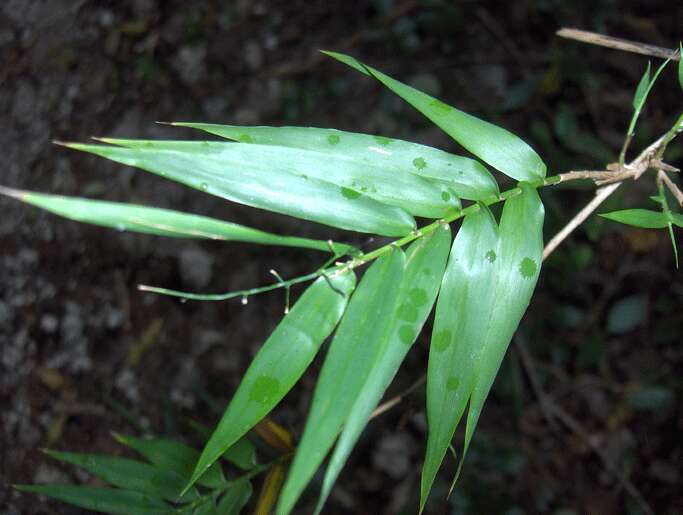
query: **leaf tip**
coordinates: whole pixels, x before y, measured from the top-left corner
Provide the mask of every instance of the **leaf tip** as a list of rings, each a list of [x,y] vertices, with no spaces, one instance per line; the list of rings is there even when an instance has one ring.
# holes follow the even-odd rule
[[[0,185],[0,195],[14,198],[21,201],[25,200],[26,196],[26,192],[16,189]]]

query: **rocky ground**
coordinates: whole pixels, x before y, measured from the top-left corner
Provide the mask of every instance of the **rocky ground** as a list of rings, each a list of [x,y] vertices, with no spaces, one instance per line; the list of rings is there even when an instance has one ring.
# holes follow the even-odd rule
[[[559,26],[577,26],[673,48],[681,37],[682,8],[674,2],[566,2],[547,0],[511,3],[377,0],[353,2],[238,1],[169,1],[5,0],[0,6],[0,185],[169,207],[222,218],[276,232],[374,245],[364,238],[227,203],[130,169],[50,144],[54,140],[86,140],[91,136],[190,138],[194,134],[154,124],[156,120],[188,120],[236,124],[311,125],[383,134],[454,149],[444,134],[368,80],[320,57],[319,48],[347,51],[447,101],[502,124],[530,140],[556,171],[603,165],[618,152],[634,89],[647,59],[561,40],[552,35]],[[88,482],[89,478],[40,454],[40,447],[119,454],[109,432],[184,434],[188,417],[214,424],[256,350],[281,317],[284,301],[281,292],[253,298],[249,303],[183,303],[136,291],[139,282],[200,291],[227,291],[271,282],[271,267],[287,278],[311,271],[326,258],[309,252],[243,245],[187,242],[103,230],[65,221],[3,197],[0,202],[0,508],[1,514],[82,513],[75,509],[9,489],[7,483]],[[443,500],[449,473],[437,484],[430,513],[643,513],[643,498],[656,513],[681,513],[682,416],[680,379],[683,282],[675,268],[666,234],[621,228],[592,220],[549,261],[517,344],[512,347],[486,409],[461,485],[449,502]],[[414,513],[425,436],[424,391],[419,389],[397,407],[371,424],[333,494],[329,513]],[[665,73],[640,128],[636,145],[650,142],[669,125],[682,96],[671,69]],[[315,378],[316,364],[273,417],[299,435]],[[549,237],[591,196],[589,191],[566,190],[547,194]],[[426,360],[428,340],[423,337],[410,355],[391,392],[400,392],[421,376]],[[652,182],[630,186],[611,204],[645,206]],[[681,145],[671,150],[670,160],[681,165]]]

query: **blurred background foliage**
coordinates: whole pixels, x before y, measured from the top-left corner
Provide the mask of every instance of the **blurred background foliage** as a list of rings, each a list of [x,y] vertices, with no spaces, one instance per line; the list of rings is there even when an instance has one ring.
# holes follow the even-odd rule
[[[385,89],[318,54],[317,49],[345,51],[452,104],[520,133],[544,157],[551,173],[602,167],[617,157],[630,116],[631,98],[648,58],[555,38],[558,27],[573,26],[675,49],[682,35],[683,5],[673,1],[529,0],[516,2],[423,0],[300,1],[8,0],[0,4],[0,112],[0,179],[8,186],[177,208],[289,234],[338,239],[340,232],[222,202],[108,162],[51,146],[50,140],[85,140],[92,135],[155,138],[197,138],[196,134],[153,124],[155,120],[332,127],[404,138],[459,152],[443,133]],[[108,430],[180,436],[190,416],[214,424],[253,355],[280,318],[285,300],[277,293],[256,298],[248,305],[185,303],[135,292],[137,282],[202,291],[225,291],[270,282],[269,268],[288,278],[320,266],[320,256],[297,250],[175,241],[88,228],[0,198],[0,409],[2,482],[93,482],[90,477],[49,461],[37,448],[48,446],[73,451],[121,454]],[[481,420],[461,482],[450,500],[444,499],[456,460],[448,461],[427,508],[429,513],[579,514],[644,513],[635,488],[656,513],[680,513],[683,416],[680,379],[683,287],[665,231],[647,231],[592,217],[546,262],[533,303],[509,352]],[[328,513],[414,513],[425,437],[424,390],[418,389],[398,406],[370,424],[332,496]],[[671,125],[682,104],[674,67],[668,67],[653,90],[632,146],[633,156]],[[544,190],[548,239],[592,197],[591,185],[574,183]],[[296,435],[301,434],[318,362],[273,416]],[[0,509],[7,514],[80,513],[73,509],[1,488]],[[656,190],[653,177],[622,187],[599,211],[646,206]],[[426,368],[426,337],[411,352],[391,391],[398,393],[416,381]],[[667,153],[667,162],[682,167],[683,147],[679,141]],[[375,244],[358,235],[345,236],[365,248]]]

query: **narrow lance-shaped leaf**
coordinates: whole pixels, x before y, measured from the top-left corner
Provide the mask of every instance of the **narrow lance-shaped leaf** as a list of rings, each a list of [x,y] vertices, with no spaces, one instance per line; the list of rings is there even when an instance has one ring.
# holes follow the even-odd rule
[[[489,209],[483,205],[479,211],[466,216],[454,241],[438,299],[430,349],[427,380],[427,405],[428,439],[421,480],[421,509],[424,508],[431,487],[453,437],[454,432],[463,414],[471,393],[475,378],[474,371],[476,357],[482,344],[482,328],[488,321],[490,310],[496,290],[496,265],[498,249],[498,227]]]
[[[46,453],[55,459],[81,467],[111,485],[174,501],[177,500],[184,484],[184,480],[181,475],[171,470],[158,468],[152,465],[129,459],[100,455],[75,453],[47,450]],[[186,495],[183,501],[190,500],[196,497],[196,492],[190,492],[190,495]]]
[[[394,79],[377,70],[362,63],[352,57],[334,52],[323,52],[326,54],[359,71],[376,79],[423,114],[461,145],[482,160],[514,179],[531,181],[543,178],[546,172],[546,166],[535,151],[519,137],[502,128],[463,112],[439,100]]]
[[[398,173],[380,163],[374,163],[368,159],[359,159],[356,155],[339,152],[332,153],[281,146],[222,142],[132,140],[103,138],[101,141],[144,151],[167,151],[188,154],[201,163],[207,159],[220,165],[223,175],[229,175],[235,169],[247,168],[288,175],[292,178],[290,189],[299,187],[299,183],[314,179],[333,184],[344,191],[347,199],[354,200],[354,194],[366,196],[384,204],[397,207],[417,216],[437,218],[460,206],[457,196],[444,200],[443,194],[448,192],[448,186],[440,182],[430,181],[403,170]]]
[[[428,375],[428,408],[429,438],[421,491],[421,506],[424,507],[432,482],[445,452],[444,443],[449,441],[469,398],[464,447],[460,460],[462,464],[484,403],[509,343],[529,302],[538,277],[543,248],[542,231],[544,211],[536,190],[525,183],[520,183],[521,194],[506,200],[498,232],[489,211],[484,208],[478,216],[469,218],[463,228],[466,232],[456,238],[442,289],[444,300],[437,303],[437,317],[433,334]],[[459,273],[473,273],[473,282],[456,280]],[[444,409],[448,412],[439,416],[437,409]],[[451,367],[439,366],[439,359]],[[452,302],[451,312],[447,314],[447,306]]]
[[[429,181],[404,171],[397,173],[379,163],[374,165],[369,159],[358,159],[355,155],[338,152],[332,154],[282,146],[213,142],[175,141],[159,141],[102,139],[107,142],[132,148],[153,149],[192,153],[196,156],[214,158],[231,167],[262,162],[267,168],[294,175],[298,180],[312,178],[328,182],[345,189],[347,198],[353,197],[353,193],[365,195],[385,204],[403,209],[414,215],[434,218],[442,216],[451,210],[460,207],[459,200],[455,194],[452,199],[446,185]]]
[[[99,155],[126,165],[134,166],[207,193],[249,206],[272,211],[345,229],[389,236],[403,236],[415,228],[415,220],[402,209],[383,204],[367,196],[312,177],[306,178],[272,169],[271,164],[259,159],[248,163],[238,163],[229,168],[222,160],[206,157],[199,158],[188,152],[135,148],[126,148],[72,143],[67,145],[71,148]]]
[[[322,343],[334,329],[345,310],[348,298],[355,285],[355,276],[351,271],[328,277],[320,277],[306,290],[298,301],[273,332],[256,355],[217,427],[204,448],[186,490],[229,448],[277,405],[284,396],[293,386],[313,360]]]
[[[642,228],[663,228],[668,227],[669,219],[665,213],[642,209],[629,209],[600,214],[601,217],[624,224]]]
[[[484,403],[514,333],[528,306],[539,276],[543,247],[543,229],[544,209],[537,191],[529,185],[521,183],[522,194],[508,199],[505,203],[500,221],[498,254],[496,270],[497,277],[494,300],[488,312],[488,322],[482,327],[481,338],[482,345],[480,354],[476,357],[475,380],[468,410],[465,434],[465,441],[462,460],[466,453]]]
[[[306,248],[343,254],[348,252],[351,246],[304,238],[281,236],[236,224],[202,216],[164,209],[131,204],[39,193],[0,187],[0,194],[4,194],[72,220],[116,229],[170,237],[248,242],[252,243]]]
[[[490,172],[478,161],[423,145],[393,138],[328,129],[304,127],[237,126],[203,123],[177,122],[172,125],[199,129],[224,138],[247,143],[254,143],[262,145],[277,145],[318,151],[329,155],[350,157],[361,165],[367,164],[380,167],[395,174],[410,173],[423,177],[444,181],[450,185],[458,197],[473,200],[481,200],[499,193],[498,186]]]
[[[648,63],[646,69],[636,89],[632,103],[633,108],[637,110],[643,109],[642,108],[645,98],[650,82],[650,76],[651,64],[648,60]]]
[[[177,441],[165,438],[140,438],[114,433],[114,438],[119,442],[135,450],[151,463],[162,470],[171,470],[180,474],[185,481],[189,480],[200,454],[197,450]],[[219,463],[214,463],[196,483],[211,488],[217,488],[224,485],[226,481],[221,470]]]
[[[405,263],[405,255],[399,248],[380,257],[367,271],[350,301],[349,306],[332,341],[318,380],[304,431],[279,500],[276,514],[281,515],[290,513],[297,500],[330,449],[350,411],[359,396],[375,361],[389,336],[391,317],[395,312]]]
[[[444,224],[443,229],[437,229],[432,233],[414,242],[407,250],[405,270],[399,293],[399,302],[396,313],[391,315],[392,325],[386,345],[380,352],[361,392],[354,404],[337,443],[327,469],[318,507],[320,511],[346,461],[375,408],[388,388],[404,358],[419,334],[432,308],[437,295],[450,249],[451,235],[449,226]]]
[[[117,514],[164,515],[175,513],[175,509],[159,499],[137,492],[117,489],[83,486],[50,484],[52,485],[16,485],[15,488],[19,491],[44,495],[78,507],[98,512]]]

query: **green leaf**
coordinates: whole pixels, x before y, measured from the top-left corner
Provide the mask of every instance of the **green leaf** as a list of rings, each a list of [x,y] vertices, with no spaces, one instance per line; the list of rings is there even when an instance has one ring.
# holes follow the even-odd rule
[[[46,454],[57,460],[83,468],[95,476],[114,486],[147,494],[160,498],[177,501],[184,484],[184,480],[182,476],[174,471],[161,469],[149,464],[129,459],[100,455],[63,452],[51,450],[44,450]],[[196,492],[191,492],[181,501],[186,501],[196,498]]]
[[[632,104],[634,109],[638,110],[642,109],[650,83],[650,79],[651,63],[648,61],[647,67],[637,87],[633,100]]]
[[[467,150],[498,170],[515,179],[531,181],[544,178],[546,171],[546,166],[538,155],[527,143],[507,130],[477,118],[461,111],[412,87],[406,85],[346,55],[334,52],[322,52],[357,70],[376,79],[427,117]]]
[[[677,226],[683,228],[683,216],[682,214],[669,211],[667,214],[669,216],[671,223],[672,223]]]
[[[236,224],[207,217],[170,210],[129,204],[39,193],[0,187],[0,194],[4,194],[72,220],[116,229],[120,231],[128,230],[141,233],[170,237],[248,242],[259,244],[298,247],[324,251],[333,251],[338,254],[346,254],[351,246],[335,243],[331,247],[329,242],[304,238],[281,236]]]
[[[466,404],[469,399],[464,449],[460,459],[461,467],[484,403],[511,339],[528,305],[538,277],[543,247],[542,230],[544,210],[536,190],[525,183],[520,183],[521,193],[506,200],[498,231],[490,213],[484,208],[477,214],[469,215],[454,242],[437,307],[431,346],[427,383],[429,436],[421,489],[421,507],[425,503],[435,475]]]
[[[444,181],[455,191],[455,196],[472,200],[482,200],[492,195],[499,195],[498,185],[485,167],[475,160],[452,154],[427,146],[392,138],[328,129],[305,127],[276,127],[258,126],[252,127],[199,123],[177,122],[172,125],[199,129],[221,137],[237,141],[254,143],[262,145],[277,145],[316,151],[332,156],[343,156],[351,159],[360,166],[380,167],[397,175],[403,174],[407,171],[418,176]],[[448,190],[441,189],[441,195],[450,194]]]
[[[171,470],[180,474],[185,481],[189,480],[200,455],[197,450],[182,443],[174,440],[163,438],[138,438],[113,432],[115,440],[135,450],[151,463],[162,470]],[[215,462],[199,479],[197,483],[203,486],[214,488],[222,487],[226,482],[219,464]]]
[[[251,497],[253,490],[251,482],[245,479],[241,479],[234,482],[220,500],[218,504],[218,515],[238,515],[242,509],[247,503]]]
[[[218,515],[217,509],[214,499],[207,499],[195,509],[192,513],[194,515]]]
[[[345,310],[348,298],[355,285],[355,275],[351,273],[341,273],[328,278],[322,276],[310,286],[273,332],[256,355],[218,425],[203,450],[187,488],[193,484],[220,456],[275,407],[301,376],[316,355],[322,343],[334,329]]]
[[[428,364],[427,393],[428,439],[421,481],[421,509],[424,508],[428,495],[439,468],[451,442],[455,430],[468,402],[474,383],[476,358],[481,348],[483,326],[487,321],[491,305],[494,301],[499,242],[497,225],[488,208],[482,206],[480,210],[466,217],[453,243],[437,304]]]
[[[403,169],[389,168],[380,160],[373,160],[342,152],[325,152],[285,146],[221,142],[125,140],[108,138],[101,141],[135,149],[150,151],[177,152],[183,154],[191,154],[195,160],[202,162],[206,159],[216,161],[222,165],[224,176],[236,168],[250,168],[290,176],[290,188],[299,188],[301,182],[314,179],[335,185],[337,189],[344,188],[346,200],[354,200],[359,194],[373,199],[383,204],[400,208],[414,215],[431,218],[438,218],[453,210],[460,208],[459,199],[455,197],[444,200],[443,193],[449,192],[446,184],[433,182],[407,172],[407,165]]]
[[[117,489],[68,485],[15,485],[16,489],[23,492],[34,493],[47,496],[78,507],[103,513],[153,515],[164,515],[176,512],[167,504],[160,500],[138,492]]]
[[[245,436],[236,442],[223,453],[222,457],[241,469],[246,470],[251,470],[257,463],[256,449],[252,443]]]
[[[415,228],[415,220],[401,208],[386,205],[354,190],[306,175],[311,170],[302,170],[297,174],[278,169],[279,159],[274,162],[255,154],[245,161],[235,160],[231,162],[216,157],[198,156],[190,152],[141,148],[127,148],[72,143],[66,146],[99,155],[120,163],[140,168],[213,195],[246,205],[321,223],[339,228],[388,236],[403,236]],[[253,145],[240,145],[245,148],[253,149]]]
[[[642,209],[628,209],[598,215],[604,218],[624,224],[644,228],[663,228],[667,227],[669,220],[665,213]]]
[[[327,468],[318,507],[320,511],[346,461],[375,408],[388,388],[404,358],[419,334],[432,308],[437,295],[450,249],[451,236],[449,226],[444,224],[443,229],[438,229],[432,233],[414,242],[407,250],[405,272],[400,286],[399,301],[396,312],[391,314],[392,324],[386,346],[382,349],[369,374],[366,382],[352,407]]]
[[[374,363],[390,335],[391,319],[398,303],[398,294],[404,271],[405,255],[399,248],[382,256],[368,269],[353,296],[327,353],[315,390],[305,429],[280,497],[276,513],[280,515],[289,514],[300,495],[331,447],[355,402],[360,395]]]

